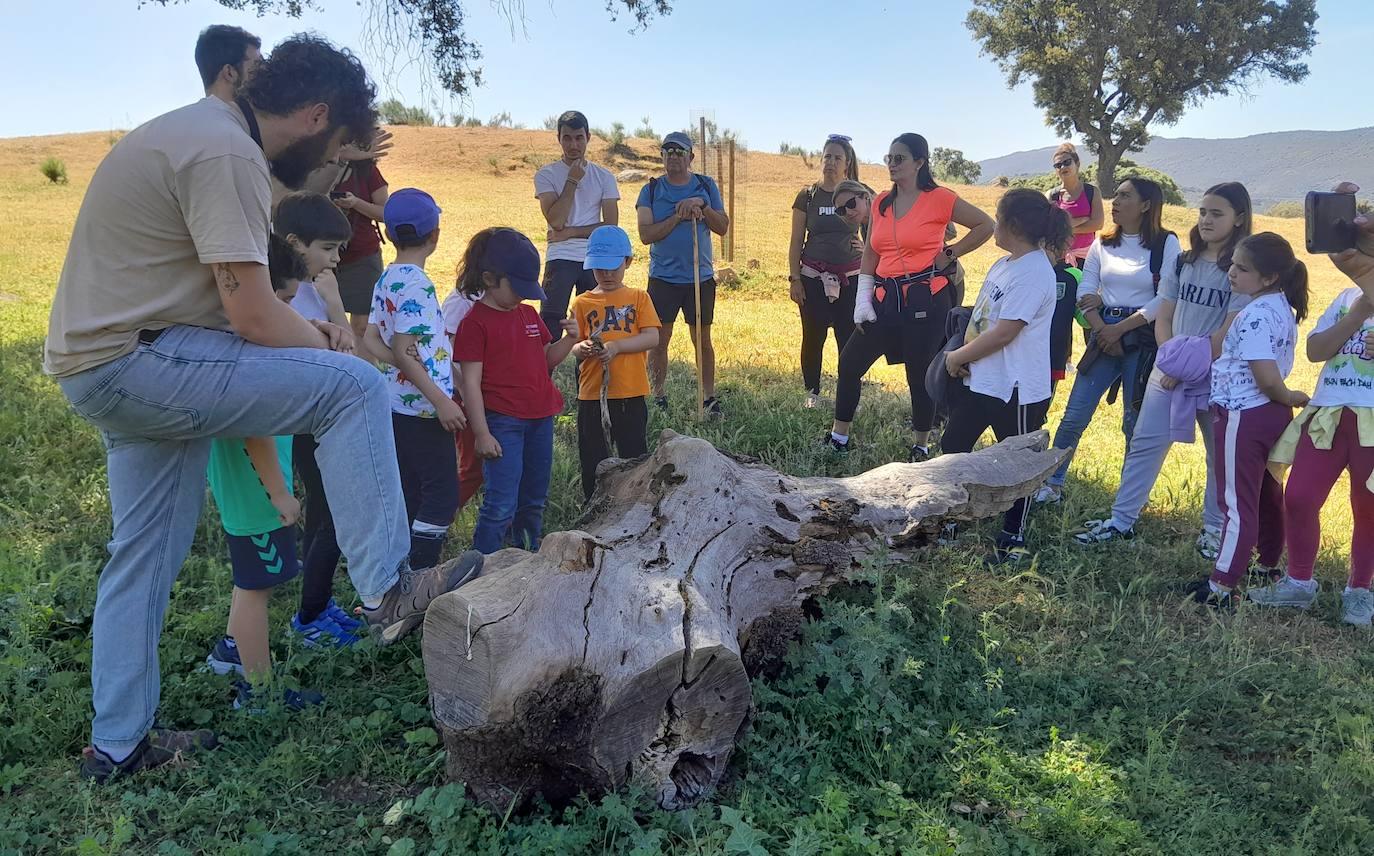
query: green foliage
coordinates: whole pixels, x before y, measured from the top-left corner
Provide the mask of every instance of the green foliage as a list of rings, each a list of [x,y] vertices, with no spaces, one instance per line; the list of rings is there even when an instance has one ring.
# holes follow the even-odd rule
[[[503,111],[494,115],[487,121],[486,126],[493,128],[505,127],[506,128],[513,128],[515,124],[509,111]]]
[[[653,128],[649,116],[643,116],[640,121],[640,125],[634,130],[633,135],[635,138],[655,140],[659,140],[659,136]]]
[[[421,107],[415,106],[408,106],[397,99],[393,98],[382,102],[378,106],[378,116],[381,123],[393,125],[432,126],[436,124],[434,116],[428,111]]]
[[[937,146],[931,153],[931,168],[936,178],[943,181],[967,184],[976,184],[981,174],[981,168],[976,162],[966,159],[962,151]]]
[[[350,0],[265,0],[216,0],[221,6],[235,10],[250,10],[258,15],[279,14],[298,19],[323,8],[348,5],[363,8],[378,39],[377,49],[400,54],[416,43],[430,54],[432,69],[441,87],[451,93],[462,95],[481,83],[481,71],[473,65],[482,55],[480,47],[468,38],[465,28],[465,0],[373,0],[366,4]],[[634,20],[634,31],[645,29],[655,15],[667,15],[671,10],[670,0],[607,0],[606,8],[613,20],[626,13]],[[523,6],[503,4],[497,6],[510,17],[523,13]],[[178,0],[147,0],[163,7]]]
[[[612,148],[624,148],[626,139],[624,123],[617,121],[612,123],[611,129],[608,140]]]
[[[1036,105],[1045,111],[1047,120],[1063,137],[1078,132],[1104,164],[1102,188],[1109,195],[1114,194],[1116,161],[1123,153],[1140,150],[1148,141],[1151,124],[1175,124],[1187,108],[1214,96],[1229,94],[1267,75],[1295,83],[1309,75],[1307,65],[1299,61],[1315,44],[1315,0],[1216,0],[1206,3],[1160,3],[1150,0],[975,0],[965,23],[1005,73],[1010,87],[1030,81]]]
[[[39,167],[40,172],[52,183],[57,184],[66,184],[68,180],[67,172],[64,162],[56,157],[50,156],[43,161]]]
[[[1166,174],[1156,169],[1140,165],[1129,159],[1122,158],[1118,165],[1117,181],[1123,180],[1129,174],[1154,181],[1160,185],[1164,195],[1165,203],[1173,205],[1187,205],[1187,201],[1174,179]],[[1056,174],[1051,172],[1043,175],[1023,177],[1009,180],[1008,184],[1012,187],[1028,187],[1048,193],[1061,185]],[[1084,168],[1081,174],[1084,181],[1101,187],[1098,177],[1098,163],[1093,163]]]
[[[1290,219],[1303,218],[1305,213],[1303,203],[1296,201],[1281,201],[1270,206],[1264,213],[1267,216]]]

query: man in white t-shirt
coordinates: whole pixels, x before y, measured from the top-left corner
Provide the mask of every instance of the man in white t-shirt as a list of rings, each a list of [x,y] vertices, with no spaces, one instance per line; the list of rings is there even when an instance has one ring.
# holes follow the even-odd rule
[[[540,169],[534,179],[536,195],[548,225],[548,246],[543,285],[547,299],[541,303],[541,316],[555,341],[563,335],[559,321],[567,315],[574,286],[578,295],[597,286],[592,270],[584,270],[587,240],[593,230],[603,225],[617,225],[619,192],[614,176],[605,168],[588,162],[586,156],[589,134],[587,118],[579,111],[567,111],[558,117],[556,128],[563,155],[561,159]]]

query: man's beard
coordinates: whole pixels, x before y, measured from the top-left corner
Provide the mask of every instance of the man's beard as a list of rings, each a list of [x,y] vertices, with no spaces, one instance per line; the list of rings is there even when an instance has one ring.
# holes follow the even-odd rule
[[[326,151],[333,133],[332,129],[326,129],[314,135],[304,137],[293,142],[269,161],[272,175],[285,186],[293,190],[301,189],[310,174],[324,164]]]

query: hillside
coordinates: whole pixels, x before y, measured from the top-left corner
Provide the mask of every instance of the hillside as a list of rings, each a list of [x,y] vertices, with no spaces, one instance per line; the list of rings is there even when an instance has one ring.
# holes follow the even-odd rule
[[[1237,180],[1246,184],[1261,209],[1277,201],[1301,199],[1309,189],[1327,189],[1340,179],[1354,180],[1364,188],[1374,190],[1374,127],[1339,131],[1284,131],[1231,139],[1155,138],[1143,151],[1127,157],[1171,175],[1191,200],[1212,184],[1225,180]],[[1049,172],[1052,146],[981,161],[983,179],[990,182],[1001,176],[1012,177]]]

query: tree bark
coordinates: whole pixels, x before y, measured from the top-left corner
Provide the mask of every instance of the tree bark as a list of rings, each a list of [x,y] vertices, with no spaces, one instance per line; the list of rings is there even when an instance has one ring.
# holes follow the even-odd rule
[[[1115,195],[1118,183],[1116,177],[1116,170],[1125,150],[1122,146],[1115,144],[1099,146],[1097,178],[1098,188],[1104,200],[1109,200]]]
[[[433,713],[445,739],[449,777],[466,783],[480,801],[499,811],[521,806],[536,793],[555,804],[637,783],[649,787],[665,809],[688,807],[713,792],[748,721],[752,703],[749,675],[784,652],[801,625],[801,604],[847,578],[866,554],[881,546],[899,550],[925,545],[944,522],[991,516],[1031,493],[1054,469],[1064,453],[1049,448],[1045,432],[1018,437],[971,454],[944,455],[922,464],[890,464],[851,478],[795,478],[718,450],[706,441],[665,431],[655,452],[634,461],[606,461],[580,530],[548,534],[537,554],[508,548],[487,558],[481,577],[434,601],[425,617],[423,650]]]

